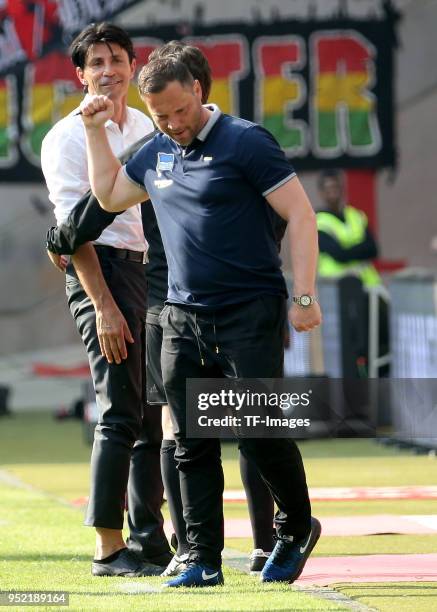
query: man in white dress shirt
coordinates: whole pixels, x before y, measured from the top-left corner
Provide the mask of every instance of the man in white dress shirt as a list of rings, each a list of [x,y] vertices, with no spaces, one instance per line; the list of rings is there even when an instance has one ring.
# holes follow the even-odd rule
[[[94,243],[86,243],[77,250],[66,270],[66,289],[69,307],[87,351],[100,414],[96,429],[91,460],[91,489],[85,524],[96,528],[96,547],[92,570],[93,575],[119,575],[134,576],[156,574],[172,558],[162,527],[161,503],[163,491],[159,465],[161,430],[159,409],[148,407],[145,400],[144,361],[145,353],[144,338],[146,306],[146,287],[144,266],[147,248],[139,203],[117,217]],[[91,94],[105,94],[115,103],[115,115],[105,125],[112,151],[117,155],[144,135],[153,131],[153,124],[143,113],[127,106],[127,93],[136,65],[132,42],[126,32],[115,25],[104,23],[88,25],[76,38],[70,48],[72,61],[85,91]],[[42,167],[58,224],[64,222],[77,202],[90,188],[88,173],[84,125],[76,110],[53,127],[43,141],[41,155]],[[126,491],[128,499],[129,544],[143,555],[141,560],[128,549],[122,535]]]

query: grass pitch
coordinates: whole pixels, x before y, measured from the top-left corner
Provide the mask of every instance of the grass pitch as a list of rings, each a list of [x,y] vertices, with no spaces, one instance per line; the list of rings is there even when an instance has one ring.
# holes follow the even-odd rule
[[[33,491],[0,485],[0,538],[1,542],[0,571],[1,590],[52,590],[68,591],[70,598],[69,610],[167,610],[184,612],[195,610],[342,610],[342,607],[294,590],[290,585],[261,585],[257,579],[229,569],[225,568],[225,586],[197,590],[187,589],[161,593],[161,585],[166,580],[159,578],[95,578],[90,575],[90,553],[93,549],[93,530],[82,528],[79,511],[61,504],[41,493]],[[37,607],[53,611],[53,607]]]
[[[83,528],[81,509],[71,507],[71,501],[87,495],[90,448],[85,444],[80,423],[76,421],[56,422],[47,413],[28,413],[0,420],[0,469],[9,477],[22,483],[21,487],[0,482],[0,590],[66,590],[70,595],[70,610],[182,610],[343,610],[349,607],[342,602],[331,602],[322,598],[323,590],[318,594],[307,594],[289,585],[262,585],[254,578],[227,568],[225,572],[225,586],[211,589],[161,592],[162,579],[93,578],[90,574],[90,562],[94,544],[93,530]],[[437,459],[384,447],[367,440],[329,440],[301,442],[310,487],[329,486],[434,485],[437,481]],[[437,583],[338,585],[337,589],[355,601],[385,612],[411,610],[425,612],[437,609]],[[371,537],[322,537],[313,554],[324,556],[395,553],[423,553],[437,551],[437,536],[404,536],[388,535]],[[313,505],[313,514],[321,516],[388,513],[397,514],[437,514],[437,500],[378,500],[362,502],[318,502]],[[227,488],[241,488],[235,444],[223,444],[223,457]],[[227,517],[247,517],[246,504],[226,504],[225,511]],[[232,539],[226,542],[226,547],[249,552],[253,546],[249,539]]]

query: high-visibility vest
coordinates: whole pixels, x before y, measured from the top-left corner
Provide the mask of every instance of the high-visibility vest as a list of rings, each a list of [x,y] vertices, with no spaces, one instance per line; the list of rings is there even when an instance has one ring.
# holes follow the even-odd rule
[[[345,206],[343,210],[344,217],[344,221],[340,220],[337,216],[328,212],[321,211],[316,214],[318,230],[322,231],[331,236],[345,249],[350,248],[364,241],[368,221],[364,212],[350,206]],[[363,261],[354,261],[343,263],[337,261],[326,253],[322,252],[319,254],[318,267],[318,273],[320,277],[340,277],[352,274],[359,277],[365,286],[373,286],[381,283],[380,277],[374,266],[370,263]]]

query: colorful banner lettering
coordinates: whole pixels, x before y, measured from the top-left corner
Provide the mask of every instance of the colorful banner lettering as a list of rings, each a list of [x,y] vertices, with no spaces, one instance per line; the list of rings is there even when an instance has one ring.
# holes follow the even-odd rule
[[[259,25],[230,24],[211,27],[196,27],[182,39],[201,48],[211,65],[213,80],[210,101],[217,103],[223,111],[258,122],[270,131],[299,170],[326,168],[330,166],[349,168],[378,168],[395,165],[393,106],[393,60],[395,41],[393,20],[388,14],[384,20],[331,22],[293,21]],[[53,27],[40,28],[37,42],[21,36],[17,23],[10,41],[16,57],[14,69],[6,69],[2,53],[7,29],[0,36],[0,68],[5,76],[0,82],[0,180],[17,181],[43,180],[38,163],[42,139],[53,124],[76,108],[82,98],[82,91],[63,41],[53,24],[53,13],[48,12]],[[139,67],[145,63],[150,52],[165,41],[179,38],[177,28],[165,26],[131,31]],[[75,22],[74,3],[59,2],[59,12],[70,26]],[[146,111],[133,83],[128,95],[128,104]],[[36,24],[25,13],[22,24]],[[50,0],[33,4],[49,7]],[[111,3],[121,6],[123,1]]]
[[[300,107],[306,98],[306,86],[299,72],[305,63],[304,40],[299,37],[291,36],[283,37],[263,37],[255,41],[253,62],[255,74],[256,92],[255,99],[256,103],[255,114],[256,121],[264,125],[276,138],[286,152],[295,155],[304,155],[307,150],[307,126],[301,121],[292,119],[293,110]]]
[[[345,152],[351,155],[376,154],[381,146],[381,137],[377,117],[376,98],[372,90],[375,84],[375,64],[376,50],[372,44],[355,31],[326,31],[322,33],[315,33],[312,37],[313,52],[312,77],[313,90],[312,105],[315,150],[322,157],[335,157]]]

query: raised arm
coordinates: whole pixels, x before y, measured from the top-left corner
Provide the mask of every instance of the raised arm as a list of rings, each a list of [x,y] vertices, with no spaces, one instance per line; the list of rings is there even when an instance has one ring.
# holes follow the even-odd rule
[[[105,96],[92,95],[85,98],[80,106],[86,134],[89,177],[92,191],[99,201],[101,207],[110,212],[116,212],[124,210],[148,198],[146,192],[125,177],[121,164],[110,148],[106,133],[105,122],[113,116],[114,108],[112,101]]]
[[[318,240],[316,220],[314,212],[306,194],[298,178],[294,177],[274,191],[267,195],[267,200],[277,213],[289,222],[289,230],[291,262],[293,277],[293,295],[299,295],[306,294],[315,296],[315,285],[318,251]],[[321,315],[319,306],[317,302],[305,309],[294,303],[290,309],[289,318],[296,331],[308,331],[321,323]]]

